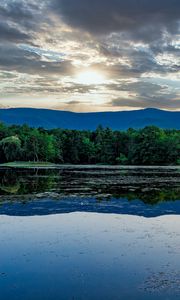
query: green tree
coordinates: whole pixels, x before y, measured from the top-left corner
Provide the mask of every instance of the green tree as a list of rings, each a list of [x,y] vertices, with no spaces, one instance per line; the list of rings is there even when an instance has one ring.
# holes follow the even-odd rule
[[[4,153],[4,155],[7,161],[11,161],[18,160],[21,158],[21,143],[20,139],[16,136],[9,136],[11,137],[7,137],[1,140],[0,144]]]
[[[165,134],[163,130],[154,126],[148,126],[141,130],[137,133],[133,133],[129,150],[129,156],[131,163],[135,164],[150,165],[154,165],[160,163],[162,163],[164,159],[164,150],[163,143],[165,136]]]
[[[39,156],[40,146],[42,139],[41,141],[41,136],[38,130],[39,129],[32,129],[28,135],[26,137],[24,143],[23,152],[25,160],[39,161]]]
[[[180,130],[163,130],[154,126],[148,126],[143,129],[137,130],[131,128],[126,131],[114,131],[109,128],[104,129],[101,125],[94,131],[86,131],[57,129],[49,130],[42,128],[35,129],[26,125],[20,126],[17,125],[9,126],[0,123],[0,162],[17,160],[42,161],[49,161],[59,163],[71,163],[75,164],[80,163],[82,164],[87,163],[121,164],[156,165],[170,164],[174,165],[180,163]]]
[[[95,146],[93,142],[91,141],[89,137],[83,136],[82,139],[81,144],[80,157],[80,161],[82,161],[84,163],[89,163],[87,164],[94,162],[95,158]]]
[[[117,158],[116,159],[117,164],[123,165],[127,165],[128,163],[128,159],[125,155],[121,153],[119,157]]]
[[[43,133],[45,134],[40,134],[39,139],[39,151],[38,155],[40,160],[43,161],[49,161],[54,162],[56,159],[57,151],[55,147],[55,140],[53,135],[48,135],[48,133]]]

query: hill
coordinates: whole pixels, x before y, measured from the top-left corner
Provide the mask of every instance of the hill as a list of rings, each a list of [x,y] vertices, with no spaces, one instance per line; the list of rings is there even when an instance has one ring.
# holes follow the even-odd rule
[[[0,121],[10,125],[15,124],[19,125],[26,124],[33,127],[43,127],[48,129],[55,128],[61,128],[82,130],[85,129],[93,130],[97,128],[97,126],[101,124],[104,127],[109,127],[116,130],[124,130],[130,128],[142,128],[149,125],[153,125],[157,126],[161,128],[173,129],[180,129],[180,112],[173,112],[150,108],[146,109],[130,111],[106,112],[81,113],[77,113],[66,111],[52,110],[46,109],[24,108],[12,108],[8,109],[0,109]]]

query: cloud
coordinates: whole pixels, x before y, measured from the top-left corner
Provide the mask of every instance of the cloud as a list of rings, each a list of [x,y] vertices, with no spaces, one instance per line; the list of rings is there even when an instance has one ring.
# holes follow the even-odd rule
[[[135,107],[142,107],[140,108],[151,107],[158,108],[160,107],[166,109],[178,109],[180,106],[180,93],[179,95],[180,90],[172,89],[171,90],[168,86],[151,83],[148,82],[138,81],[139,82],[127,83],[119,85],[118,90],[122,92],[127,92],[128,96],[126,98],[122,96],[122,97],[113,98],[109,103],[110,106],[123,107],[128,107],[126,106]],[[108,87],[113,89],[115,87]]]
[[[27,35],[25,32],[23,32],[17,28],[13,26],[11,26],[7,23],[3,22],[0,21],[0,41],[8,41],[6,40],[13,42],[13,41],[17,42],[26,41],[29,39],[28,33]]]
[[[32,21],[34,22],[37,16],[44,6],[44,5],[38,3],[32,0],[27,0],[29,1],[23,0],[13,0],[15,1],[9,0],[1,0],[0,9],[0,14],[1,18],[6,19],[10,21],[17,22],[17,23],[25,26],[25,25],[29,26],[31,24],[28,22]],[[38,18],[36,21],[38,22]],[[45,0],[44,3],[46,2]]]
[[[16,99],[31,98],[34,106],[39,98],[43,104],[43,97],[51,99],[48,108],[58,97],[58,105],[61,109],[74,107],[78,110],[91,109],[91,102],[95,108],[97,102],[98,109],[107,104],[107,108],[117,109],[121,107],[158,107],[175,109],[179,107],[180,92],[177,82],[179,82],[180,58],[179,30],[180,0],[95,0],[43,0],[38,3],[34,0],[1,0],[0,7],[0,99],[12,97],[17,95]],[[86,70],[92,69],[102,74],[107,79],[100,86],[80,84],[76,81],[76,76]],[[166,80],[165,85],[161,82]]]
[[[2,3],[0,7],[0,15],[3,17],[10,18],[8,19],[15,20],[23,20],[32,19],[33,17],[33,12],[32,14],[33,7],[31,3],[31,1],[29,1],[30,3],[28,6],[27,2],[21,1],[2,1]]]
[[[74,69],[71,63],[71,61],[66,60],[59,62],[50,61],[44,60],[41,56],[34,52],[31,52],[27,50],[21,48],[15,45],[9,44],[7,43],[0,46],[0,67],[2,70],[11,71],[16,71],[22,73],[30,74],[43,75],[58,74],[62,76],[73,74]]]
[[[40,23],[46,18],[43,14],[43,6],[34,2],[33,0],[25,1],[27,0],[2,0],[0,4],[0,40],[5,40],[11,42],[16,42],[18,43],[23,41],[30,42],[30,41],[36,33],[36,31],[40,30]]]
[[[114,32],[119,32],[123,31],[130,32],[132,36],[143,40],[152,39],[157,39],[162,34],[164,29],[166,29],[171,32],[176,32],[178,29],[178,20],[180,17],[180,4],[179,0],[135,0],[137,1],[131,0],[87,0],[54,0],[51,2],[56,13],[59,13],[63,20],[72,26],[85,30],[94,34],[106,34]]]
[[[157,97],[153,99],[152,98],[144,99],[128,98],[116,98],[114,99],[108,103],[109,107],[118,107],[122,109],[123,107],[138,108],[153,108],[170,109],[174,110],[175,109],[179,109],[180,105],[180,99],[174,99],[176,100],[170,99],[173,97],[171,96],[168,97]]]

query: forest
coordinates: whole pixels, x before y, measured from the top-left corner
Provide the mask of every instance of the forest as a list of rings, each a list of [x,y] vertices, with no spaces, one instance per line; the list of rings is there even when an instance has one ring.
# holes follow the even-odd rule
[[[154,126],[148,126],[143,129],[133,129],[131,128],[126,131],[114,131],[109,128],[104,128],[100,126],[94,131],[57,129],[47,130],[43,128],[32,128],[26,125],[20,126],[14,125],[10,127],[0,122],[0,163],[19,161],[49,162],[63,164],[98,164],[141,165],[180,165],[180,130],[164,130]]]

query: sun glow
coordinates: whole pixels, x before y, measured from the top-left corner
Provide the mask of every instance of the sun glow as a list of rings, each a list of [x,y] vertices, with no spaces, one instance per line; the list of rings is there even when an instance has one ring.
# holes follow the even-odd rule
[[[91,71],[85,71],[81,72],[78,74],[77,75],[75,81],[80,84],[88,85],[95,84],[103,84],[105,81],[105,76],[101,73],[97,71],[89,70]]]

